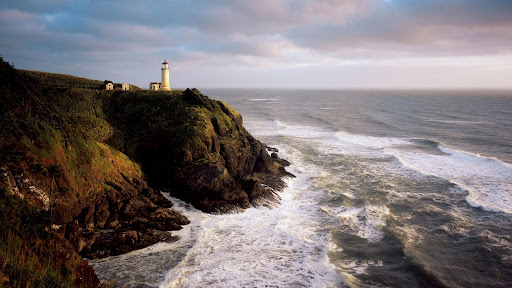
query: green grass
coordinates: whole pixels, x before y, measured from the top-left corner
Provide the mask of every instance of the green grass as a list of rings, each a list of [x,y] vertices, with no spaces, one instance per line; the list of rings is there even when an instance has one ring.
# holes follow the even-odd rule
[[[241,118],[235,110],[225,103],[211,100],[196,89],[188,89],[184,91],[132,91],[120,93],[114,93],[105,102],[104,108],[109,122],[114,126],[114,136],[107,142],[139,162],[151,183],[157,186],[169,186],[177,172],[176,168],[186,163],[202,164],[223,161],[222,157],[219,153],[218,138],[217,134],[221,133],[227,135],[234,131],[233,142],[238,135],[237,121],[241,122]]]
[[[189,156],[196,160],[212,152],[205,140],[212,137],[217,133],[225,133],[236,130],[236,123],[229,117],[241,118],[235,110],[225,103],[210,100],[196,89],[161,91],[139,90],[135,87],[129,91],[106,91],[102,88],[103,82],[74,76],[34,71],[14,70],[10,67],[5,67],[4,71],[0,71],[0,78],[7,78],[10,87],[4,87],[7,97],[3,99],[0,108],[6,116],[0,119],[0,133],[13,137],[0,139],[0,155],[9,155],[9,159],[2,159],[9,163],[24,161],[31,158],[33,162],[42,163],[44,168],[50,165],[56,165],[60,167],[69,187],[77,193],[80,187],[91,185],[87,179],[95,179],[111,173],[115,168],[104,161],[99,143],[103,143],[128,155],[145,166],[145,158],[157,158],[159,153],[171,163],[179,163]],[[163,150],[153,151],[154,155],[141,154],[141,150],[150,151],[147,146],[165,143]],[[91,190],[99,190],[102,186],[100,182],[97,187],[91,187]],[[131,166],[123,162],[125,167]]]
[[[35,83],[47,83],[52,86],[58,88],[77,88],[100,89],[104,89],[103,82],[99,80],[95,80],[63,74],[50,73],[46,72],[34,71],[22,70],[18,70],[22,75],[26,75],[28,77]]]
[[[40,211],[16,196],[9,194],[6,189],[0,189],[0,287],[76,287],[76,280],[72,272],[77,269],[80,263],[76,261],[66,262],[53,260],[59,255],[58,249],[63,249],[49,232],[50,218],[49,212]]]

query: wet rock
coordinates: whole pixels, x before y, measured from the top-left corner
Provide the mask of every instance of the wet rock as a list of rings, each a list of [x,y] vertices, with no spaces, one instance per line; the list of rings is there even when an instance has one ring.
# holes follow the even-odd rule
[[[280,151],[276,148],[271,147],[265,144],[262,145],[264,145],[264,149],[265,148],[270,152],[278,152]]]
[[[161,242],[173,242],[177,240],[177,237],[173,236],[171,232],[154,229],[147,229],[142,231],[132,230],[104,230],[99,232],[95,242],[90,248],[86,249],[81,253],[85,258],[92,259],[102,258],[110,256],[114,256],[127,253],[134,250],[139,249]]]
[[[282,159],[277,155],[278,154],[274,152],[274,153],[271,154],[271,158],[273,159],[278,163],[284,167],[289,166],[290,164],[290,162],[284,159]]]

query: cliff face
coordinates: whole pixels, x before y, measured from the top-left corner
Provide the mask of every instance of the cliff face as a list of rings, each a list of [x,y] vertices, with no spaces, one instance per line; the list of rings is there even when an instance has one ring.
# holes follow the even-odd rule
[[[288,175],[278,157],[270,157],[261,143],[255,139],[243,128],[241,116],[226,103],[211,100],[196,90],[166,92],[134,91],[127,92],[102,90],[102,82],[65,75],[16,70],[0,60],[0,186],[2,199],[18,198],[21,206],[36,209],[48,217],[37,225],[31,219],[22,225],[17,215],[0,218],[1,244],[10,239],[18,239],[23,247],[41,247],[32,255],[37,263],[47,256],[44,249],[52,238],[57,250],[69,251],[68,258],[53,261],[60,264],[57,274],[72,275],[69,282],[89,288],[98,284],[88,264],[75,260],[80,258],[76,253],[89,258],[120,254],[161,241],[172,241],[170,230],[176,230],[189,222],[185,217],[168,208],[173,205],[154,189],[168,189],[174,195],[190,202],[203,211],[220,213],[262,205],[274,205],[279,202],[275,191],[283,187],[282,176]],[[29,277],[23,280],[18,271],[29,269],[9,258],[10,253],[0,249],[0,281],[7,281],[11,286],[33,284],[35,280]],[[44,227],[44,232],[27,237],[27,228],[34,225]],[[87,275],[91,281],[73,282],[73,275]],[[262,184],[272,187],[267,190]]]
[[[190,202],[198,208],[206,212],[225,212],[247,208],[251,206],[278,204],[278,197],[274,189],[281,189],[285,183],[279,177],[289,175],[282,165],[269,156],[263,145],[249,134],[242,125],[242,118],[234,109],[224,102],[211,100],[196,89],[188,90],[162,94],[133,92],[123,93],[115,93],[105,105],[109,120],[116,128],[110,143],[139,162],[152,185],[170,190],[172,194]],[[266,184],[270,189],[263,188],[262,184]]]

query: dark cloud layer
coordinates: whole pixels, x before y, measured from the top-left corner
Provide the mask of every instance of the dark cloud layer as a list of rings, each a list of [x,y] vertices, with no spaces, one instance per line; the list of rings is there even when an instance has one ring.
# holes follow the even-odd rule
[[[259,59],[260,63],[275,62],[290,62],[290,55],[307,54],[323,54],[340,59],[387,59],[415,57],[511,55],[512,48],[512,1],[504,0],[485,1],[479,0],[435,0],[423,1],[391,0],[267,0],[255,1],[231,0],[209,1],[205,0],[183,1],[126,1],[9,0],[0,2],[0,54],[28,69],[39,60],[38,68],[43,69],[51,65],[60,71],[74,59],[84,59],[89,65],[81,64],[84,71],[94,72],[93,66],[110,65],[117,68],[128,58],[141,64],[172,57],[174,65],[181,66],[203,63],[230,65],[249,65],[247,56]],[[301,58],[295,60],[300,64]]]

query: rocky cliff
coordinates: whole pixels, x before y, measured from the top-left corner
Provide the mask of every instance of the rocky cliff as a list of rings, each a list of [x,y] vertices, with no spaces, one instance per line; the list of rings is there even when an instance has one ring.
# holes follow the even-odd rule
[[[270,206],[278,204],[279,198],[275,192],[283,187],[282,176],[290,175],[283,168],[284,161],[275,156],[270,157],[262,144],[251,136],[243,127],[241,116],[226,103],[212,100],[195,90],[164,92],[140,91],[106,91],[102,89],[102,82],[66,75],[16,70],[2,60],[0,66],[0,194],[2,208],[0,250],[0,282],[9,286],[32,285],[41,279],[68,284],[60,286],[97,286],[97,281],[91,268],[78,255],[91,258],[120,254],[161,241],[173,241],[172,231],[188,223],[188,219],[169,208],[173,205],[157,191],[163,189],[207,212],[223,213],[261,205]],[[31,255],[31,261],[18,261],[12,256],[21,249]],[[30,217],[16,215],[27,209],[35,209]],[[46,257],[52,258],[50,270],[42,268]],[[29,277],[21,277],[20,271],[32,271]],[[9,203],[16,203],[15,210],[8,212]],[[45,248],[51,244],[57,247],[49,253]],[[67,251],[66,258],[54,251]]]
[[[276,161],[269,155],[264,146],[244,129],[241,116],[225,102],[212,100],[195,89],[188,89],[182,92],[156,94],[152,92],[116,92],[106,101],[104,111],[108,111],[108,120],[115,126],[114,134],[109,143],[141,164],[143,170],[152,186],[168,190],[177,197],[188,201],[203,211],[218,213],[240,210],[251,206],[274,205],[280,201],[275,191],[282,188],[284,184],[280,177],[291,175],[283,169],[283,162]]]

